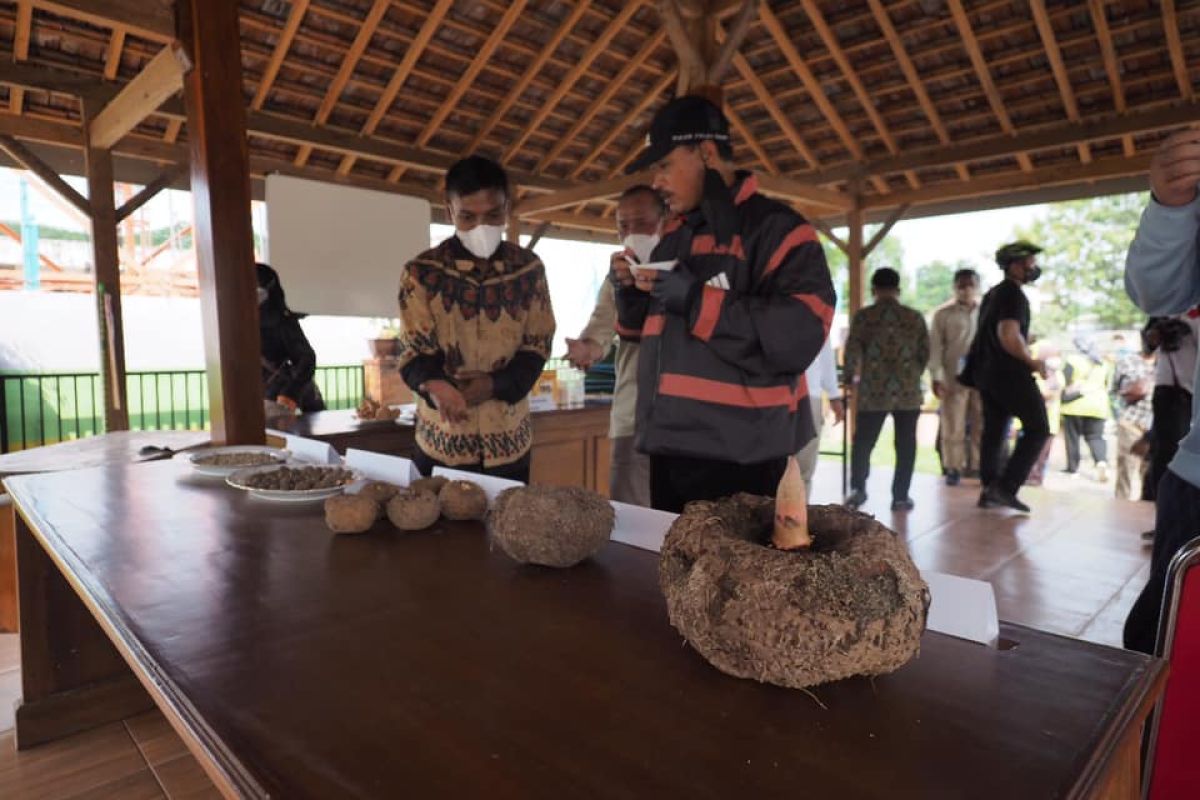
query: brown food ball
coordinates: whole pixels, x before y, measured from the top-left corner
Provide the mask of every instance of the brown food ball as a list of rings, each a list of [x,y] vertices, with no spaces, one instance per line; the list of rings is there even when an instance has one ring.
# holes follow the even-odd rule
[[[489,520],[490,533],[504,552],[516,561],[555,567],[570,567],[598,553],[609,540],[615,523],[615,513],[610,503],[598,493],[577,487],[529,486],[506,490],[497,499]]]
[[[441,511],[437,496],[429,492],[409,488],[400,491],[387,503],[387,516],[396,528],[405,531],[423,530],[433,525],[439,518]]]
[[[324,507],[326,523],[330,530],[336,533],[363,533],[370,529],[379,517],[378,504],[371,498],[360,495],[340,495],[326,499]]]
[[[450,481],[443,476],[432,476],[434,477],[421,478],[412,482],[408,488],[429,492],[438,495],[443,487]]]
[[[488,497],[479,485],[469,481],[458,480],[445,483],[439,494],[443,514],[448,520],[461,521],[476,521],[485,519],[488,508]]]

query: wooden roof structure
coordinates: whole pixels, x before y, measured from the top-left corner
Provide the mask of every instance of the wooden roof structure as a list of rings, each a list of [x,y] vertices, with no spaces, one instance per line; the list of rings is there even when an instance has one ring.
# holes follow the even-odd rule
[[[910,216],[1141,188],[1151,152],[1166,130],[1200,118],[1195,76],[1200,59],[1200,0],[859,0],[772,0],[759,3],[722,87],[740,164],[757,170],[767,191],[788,198],[811,216],[833,225],[855,208],[870,219],[905,209]],[[628,181],[622,171],[643,141],[650,118],[677,88],[679,65],[661,9],[679,0],[241,0],[241,50],[252,175],[281,172],[440,199],[441,174],[455,159],[475,151],[499,158],[520,186],[522,222],[611,237],[613,198]],[[66,172],[79,162],[83,139],[81,96],[107,101],[148,68],[176,36],[168,0],[0,1],[0,110],[0,130]],[[166,165],[187,163],[184,104],[167,95],[152,113],[113,143],[118,178],[150,184]],[[718,42],[735,26],[741,2],[726,0],[713,8]]]

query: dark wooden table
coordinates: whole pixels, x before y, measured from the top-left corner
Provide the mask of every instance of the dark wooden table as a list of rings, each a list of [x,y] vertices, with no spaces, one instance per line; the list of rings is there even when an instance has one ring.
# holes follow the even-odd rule
[[[186,477],[185,464],[168,462],[14,478],[7,483],[23,520],[19,527],[24,697],[16,734],[22,747],[134,712],[150,702],[131,687],[131,670],[225,793],[255,797],[612,797],[1017,798],[1136,797],[1138,741],[1142,722],[1161,690],[1165,667],[1149,657],[1004,624],[1005,649],[993,649],[930,633],[918,659],[891,675],[820,686],[811,695],[724,676],[688,648],[666,620],[655,554],[612,542],[595,560],[568,571],[520,567],[489,546],[481,526],[444,524],[431,532],[401,535],[382,523],[369,535],[337,537],[325,531],[319,507],[280,507]]]
[[[532,414],[534,431],[530,482],[545,484],[582,486],[607,495],[610,458],[608,435],[611,402],[607,400],[589,400],[585,406],[536,412]],[[318,412],[284,420],[274,420],[268,434],[291,434],[328,442],[340,453],[352,448],[411,458],[416,451],[413,426],[387,421],[359,421],[352,410]]]

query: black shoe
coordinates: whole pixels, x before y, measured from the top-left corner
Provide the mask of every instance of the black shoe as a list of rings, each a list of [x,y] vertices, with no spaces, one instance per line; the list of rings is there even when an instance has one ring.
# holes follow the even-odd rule
[[[965,469],[962,473],[962,477],[969,479],[979,479],[980,475],[979,471],[975,469]]]
[[[891,505],[891,511],[910,511],[914,509],[915,505],[914,501],[910,498],[906,498],[902,499],[894,500]]]
[[[980,507],[1006,507],[1024,513],[1030,513],[1031,509],[1014,495],[995,486],[986,490],[981,496]]]
[[[945,474],[945,485],[951,487],[958,486],[961,481],[961,474],[956,470],[948,470]]]
[[[867,494],[862,490],[854,490],[844,499],[844,505],[853,510],[859,509],[867,500]]]

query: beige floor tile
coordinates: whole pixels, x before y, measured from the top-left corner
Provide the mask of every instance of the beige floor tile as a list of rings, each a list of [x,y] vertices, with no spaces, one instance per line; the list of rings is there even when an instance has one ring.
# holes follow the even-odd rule
[[[221,797],[217,790],[194,757],[189,754],[154,766],[154,771],[170,800],[217,800]]]
[[[188,753],[186,746],[159,711],[155,710],[125,721],[130,734],[147,762],[152,766],[177,758]]]

